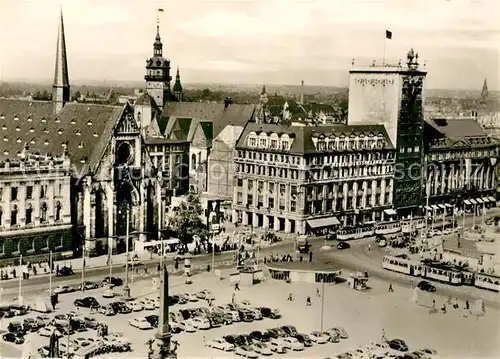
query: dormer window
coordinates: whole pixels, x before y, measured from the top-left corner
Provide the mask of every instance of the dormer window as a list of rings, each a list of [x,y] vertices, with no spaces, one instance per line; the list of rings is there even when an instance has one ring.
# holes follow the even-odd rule
[[[46,123],[47,121],[44,116],[43,118],[42,116],[41,121],[42,123]]]
[[[81,132],[80,131],[76,131],[76,135],[79,136],[81,136]]]
[[[21,130],[19,126],[17,126],[15,130],[18,132]]]
[[[49,130],[46,128],[42,131],[47,134],[49,133]]]
[[[85,164],[87,159],[86,157],[82,157],[80,161],[83,165],[84,162]]]
[[[60,120],[57,116],[55,119],[55,123],[60,123]]]
[[[2,120],[6,119],[5,118],[4,114],[0,114],[0,119]]]
[[[90,119],[87,123],[88,126],[91,126],[92,125],[92,121]]]
[[[45,146],[49,145],[49,144],[48,140],[45,140],[44,143]]]
[[[17,115],[14,116],[14,121],[18,121],[19,119]]]
[[[98,133],[96,131],[95,133],[94,131],[93,136],[97,138],[98,137]]]
[[[68,143],[64,142],[60,145],[64,148],[67,148],[67,144]]]
[[[76,119],[74,118],[72,118],[70,122],[72,124],[76,124]]]
[[[33,133],[35,131],[34,128],[30,128],[29,131],[31,133]]]
[[[17,138],[16,141],[16,143],[21,143],[22,142],[20,138]]]
[[[4,131],[8,129],[7,128],[4,124],[2,127],[2,131],[3,129]]]
[[[257,145],[257,138],[253,134],[248,136],[248,140],[247,140],[249,148],[250,147],[256,147]]]
[[[3,140],[4,142],[8,142],[9,141],[8,137],[4,136]]]
[[[27,119],[27,122],[32,122],[32,119],[31,114],[30,114]]]
[[[6,156],[9,155],[9,152],[7,150],[2,153]]]
[[[36,144],[35,139],[31,139],[30,144],[35,144],[35,142]]]
[[[79,149],[83,149],[84,147],[83,142],[80,142],[80,144],[78,146]]]
[[[61,129],[60,130],[59,128],[58,133],[60,136],[63,132],[63,130]]]

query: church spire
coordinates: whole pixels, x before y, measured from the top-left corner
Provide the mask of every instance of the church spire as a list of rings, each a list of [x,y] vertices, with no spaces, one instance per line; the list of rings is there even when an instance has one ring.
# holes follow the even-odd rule
[[[56,53],[55,70],[52,96],[53,110],[56,115],[63,107],[66,102],[69,102],[70,92],[66,47],[64,27],[63,16],[62,10],[61,8]]]
[[[481,94],[481,100],[482,102],[486,102],[488,99],[488,90],[487,79],[485,78]]]
[[[182,88],[180,76],[179,66],[177,66],[176,79],[173,88],[173,92],[178,101],[182,101],[183,88]]]
[[[162,48],[163,46],[161,41],[160,32],[160,18],[159,16],[160,12],[164,12],[164,10],[162,9],[157,9],[157,30],[154,45],[154,56],[157,57],[162,57]]]

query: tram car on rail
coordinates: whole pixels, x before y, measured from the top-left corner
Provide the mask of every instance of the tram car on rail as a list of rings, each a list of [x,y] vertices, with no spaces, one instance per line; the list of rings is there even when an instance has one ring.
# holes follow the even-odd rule
[[[475,278],[474,285],[479,288],[485,289],[497,292],[500,292],[500,277],[491,274],[479,273],[475,273]]]
[[[386,235],[393,234],[401,232],[401,221],[397,220],[392,220],[394,221],[383,222],[376,224],[375,229],[375,234],[378,235]]]
[[[405,234],[414,233],[424,228],[425,226],[425,218],[423,217],[414,217],[416,218],[406,219],[400,220],[401,230],[401,232]]]
[[[337,240],[342,241],[359,239],[373,236],[375,233],[375,222],[365,222],[355,226],[345,226],[339,229],[337,233]]]

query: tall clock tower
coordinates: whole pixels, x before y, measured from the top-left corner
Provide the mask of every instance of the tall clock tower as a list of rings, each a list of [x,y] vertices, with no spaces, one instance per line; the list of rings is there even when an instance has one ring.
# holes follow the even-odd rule
[[[164,58],[162,52],[163,45],[162,44],[159,31],[159,24],[157,24],[157,33],[153,47],[154,47],[153,57],[147,59],[145,81],[146,79],[146,91],[155,101],[158,107],[163,109],[165,102],[170,100],[172,96],[171,95],[170,83],[171,79],[170,72],[170,61]]]

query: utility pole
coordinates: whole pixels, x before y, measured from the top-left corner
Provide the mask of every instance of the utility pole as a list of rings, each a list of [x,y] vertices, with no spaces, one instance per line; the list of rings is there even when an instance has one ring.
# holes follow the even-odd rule
[[[320,332],[323,333],[324,319],[324,307],[325,289],[325,274],[323,274],[322,281],[322,285],[321,304],[321,309],[320,328]]]
[[[52,274],[53,260],[52,251],[50,251],[49,254],[49,294],[52,295]]]
[[[23,301],[22,294],[22,281],[24,273],[23,271],[22,264],[22,255],[20,255],[19,264],[20,264],[19,275],[19,288],[18,299],[18,303],[21,307]]]
[[[130,298],[129,277],[128,269],[129,263],[129,206],[127,206],[126,213],[126,251],[125,282],[125,286],[124,290],[125,292],[125,296],[128,300]]]
[[[81,284],[81,290],[84,291],[84,285],[85,267],[85,241],[82,247],[82,267]]]

